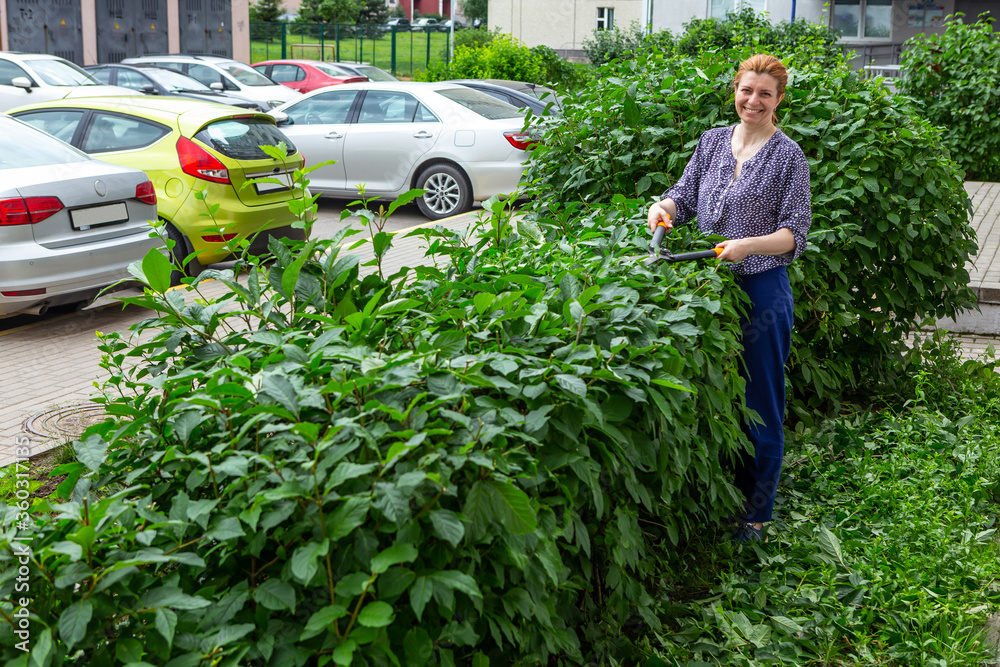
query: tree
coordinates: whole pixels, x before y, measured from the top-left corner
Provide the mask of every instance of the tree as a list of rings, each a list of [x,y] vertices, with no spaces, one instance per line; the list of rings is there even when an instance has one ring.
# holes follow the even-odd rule
[[[271,22],[277,21],[283,12],[283,0],[258,0],[249,7],[249,18],[252,21]]]
[[[488,12],[488,0],[462,0],[461,5],[462,9],[462,13],[470,23],[478,18],[483,24],[487,24]]]
[[[360,5],[360,10],[358,18],[358,22],[364,24],[383,24],[387,21],[389,14],[387,6],[384,0],[361,0]]]
[[[359,0],[303,0],[299,10],[299,20],[304,22],[347,23],[356,23],[361,9]]]

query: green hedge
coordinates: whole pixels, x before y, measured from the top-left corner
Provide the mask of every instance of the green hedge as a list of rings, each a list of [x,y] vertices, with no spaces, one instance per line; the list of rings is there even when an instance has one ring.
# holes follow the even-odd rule
[[[956,18],[948,20],[945,33],[936,35],[918,35],[907,41],[901,59],[904,75],[896,79],[899,90],[914,99],[923,115],[933,124],[945,128],[941,139],[953,158],[966,172],[966,180],[1000,181],[1000,117],[998,99],[1000,92],[1000,46],[992,27],[993,19],[980,20],[973,24],[967,24]]]
[[[170,285],[170,265],[155,251],[135,271],[150,288],[129,301],[156,313],[135,326],[138,340],[103,335],[107,419],[74,444],[79,461],[61,467],[63,500],[36,502],[27,528],[16,526],[19,507],[0,507],[0,612],[12,618],[17,536],[30,536],[33,556],[29,568],[32,664],[270,665],[463,665],[576,664],[603,654],[629,620],[660,627],[652,608],[661,575],[659,554],[735,507],[739,498],[722,467],[745,442],[740,431],[742,382],[736,369],[739,300],[730,276],[713,265],[645,268],[633,258],[646,240],[634,237],[638,202],[616,199],[616,205],[587,214],[569,211],[513,229],[496,204],[479,248],[443,230],[422,232],[445,267],[360,278],[358,259],[338,247],[343,235],[288,248],[272,241],[273,264],[252,266],[239,282],[231,271],[205,271],[229,288],[225,296],[188,303]],[[0,622],[2,657],[25,665],[10,623]],[[391,236],[378,232],[372,246],[382,255]]]
[[[843,64],[827,67],[793,54],[785,59],[792,72],[785,100],[778,108],[781,129],[801,145],[811,168],[814,222],[807,252],[789,269],[796,300],[796,318],[790,374],[797,415],[811,421],[813,410],[884,381],[894,380],[906,361],[905,335],[925,318],[949,316],[975,303],[965,265],[976,249],[974,233],[968,223],[971,206],[963,187],[962,174],[942,146],[941,132],[877,82],[861,80]],[[602,203],[621,195],[652,200],[679,178],[703,131],[738,123],[732,104],[731,83],[737,64],[752,53],[747,49],[680,58],[653,51],[641,52],[633,59],[604,66],[594,84],[568,103],[563,123],[551,127],[532,157],[526,178],[536,207],[544,211],[551,202]]]

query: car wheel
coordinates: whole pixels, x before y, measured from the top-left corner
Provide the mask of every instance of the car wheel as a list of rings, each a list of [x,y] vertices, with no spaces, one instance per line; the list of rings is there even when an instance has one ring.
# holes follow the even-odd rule
[[[418,207],[423,215],[432,220],[437,220],[470,210],[472,206],[472,196],[471,187],[465,175],[456,167],[446,164],[436,164],[423,171],[417,180],[417,187],[426,191],[424,195],[417,199]]]
[[[167,238],[174,242],[172,252],[174,259],[173,263],[177,266],[183,265],[185,259],[192,251],[190,246],[186,237],[176,229],[173,225],[168,223],[165,227]],[[174,271],[171,275],[171,285],[178,285],[184,276],[197,277],[205,268],[203,264],[196,258],[192,257],[184,267],[184,271]]]

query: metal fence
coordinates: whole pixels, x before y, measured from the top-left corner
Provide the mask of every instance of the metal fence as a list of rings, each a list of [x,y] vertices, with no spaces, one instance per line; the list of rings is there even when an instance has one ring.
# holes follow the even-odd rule
[[[438,32],[432,28],[424,28],[414,31],[381,25],[265,22],[250,22],[251,62],[278,59],[304,59],[339,62],[365,63],[379,67],[401,77],[412,77],[416,72],[438,64],[446,65],[450,60],[451,32]]]

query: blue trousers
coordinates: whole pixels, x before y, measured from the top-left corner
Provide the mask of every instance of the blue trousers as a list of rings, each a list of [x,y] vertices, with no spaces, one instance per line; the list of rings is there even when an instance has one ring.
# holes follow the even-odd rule
[[[755,523],[770,521],[781,471],[784,449],[785,378],[784,366],[789,357],[794,305],[786,268],[782,266],[757,274],[738,278],[741,287],[753,302],[741,323],[744,350],[740,372],[746,382],[746,404],[764,420],[762,424],[745,423],[743,428],[753,446],[753,455],[742,451],[736,466],[736,484],[746,499],[747,521]]]

